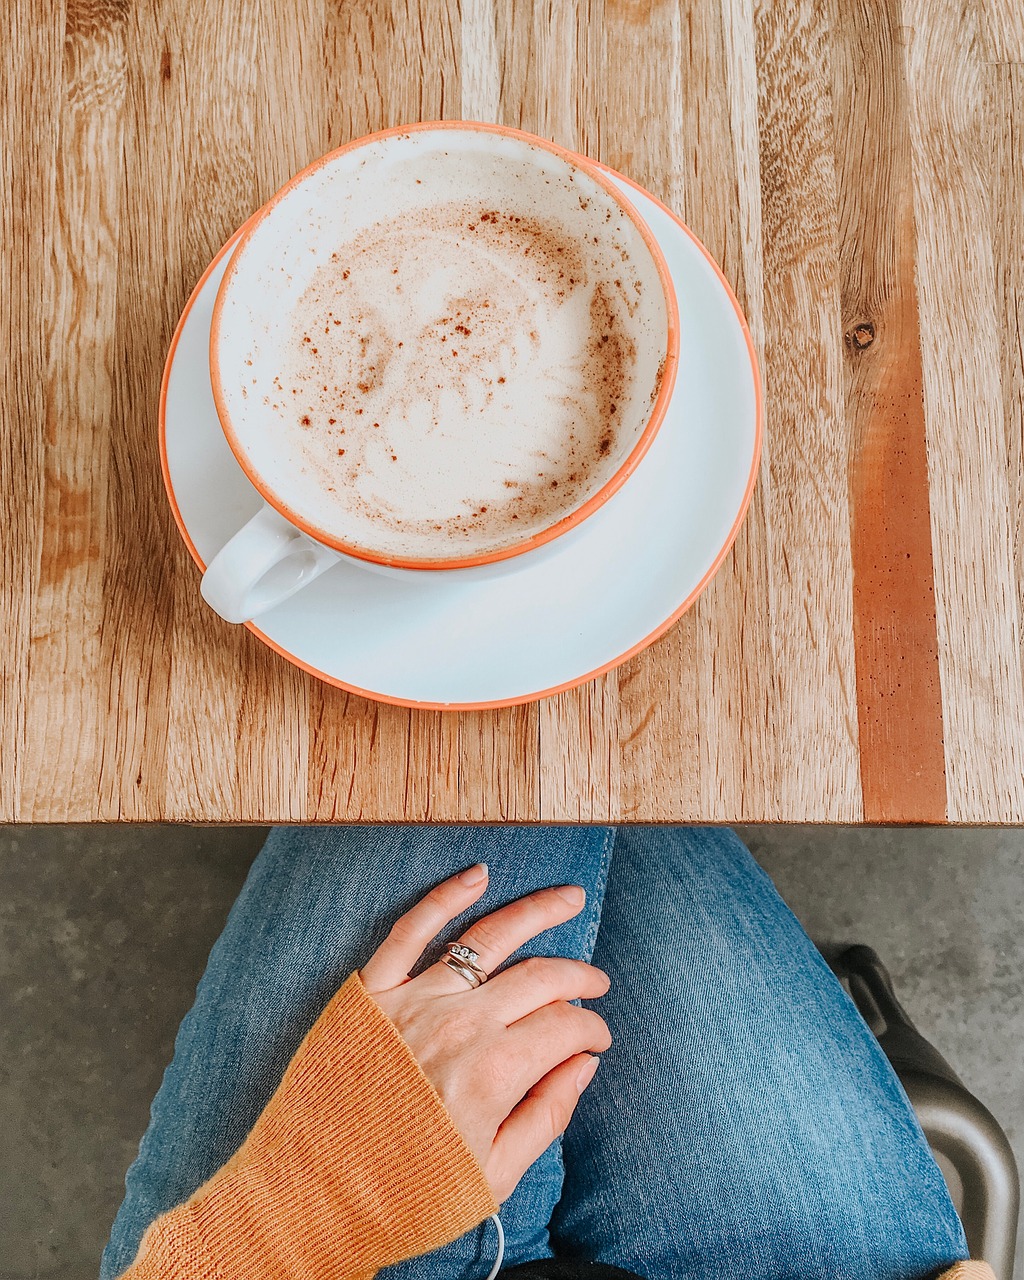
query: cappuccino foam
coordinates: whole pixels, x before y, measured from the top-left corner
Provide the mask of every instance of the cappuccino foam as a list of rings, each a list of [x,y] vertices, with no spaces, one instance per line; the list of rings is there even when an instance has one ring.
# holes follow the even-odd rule
[[[562,180],[562,199],[526,204],[516,198],[516,167],[505,162],[493,202],[478,198],[443,199],[398,211],[347,237],[342,232],[325,249],[280,331],[286,335],[271,369],[263,352],[256,357],[261,376],[243,394],[258,394],[275,421],[274,465],[260,471],[275,494],[316,529],[356,549],[409,561],[482,556],[522,543],[580,507],[609,481],[635,446],[660,385],[661,368],[640,384],[635,338],[644,282],[621,224],[630,220],[608,197],[577,224],[594,197]],[[567,195],[576,217],[564,217]]]

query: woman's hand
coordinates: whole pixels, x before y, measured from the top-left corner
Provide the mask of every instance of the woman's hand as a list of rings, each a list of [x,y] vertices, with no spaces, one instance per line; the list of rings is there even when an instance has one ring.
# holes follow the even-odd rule
[[[496,1200],[502,1203],[511,1193],[527,1169],[567,1127],[579,1097],[595,1074],[599,1060],[589,1055],[607,1050],[612,1040],[604,1020],[594,1012],[570,1005],[572,999],[600,997],[611,983],[605,972],[583,962],[560,958],[527,958],[476,989],[441,960],[411,980],[408,974],[439,932],[480,897],[487,886],[487,868],[479,864],[441,883],[400,919],[360,974],[365,987],[403,1037],[483,1169]],[[541,890],[495,911],[471,926],[459,941],[478,953],[480,966],[490,974],[535,935],[577,915],[586,899],[581,887],[568,886]]]

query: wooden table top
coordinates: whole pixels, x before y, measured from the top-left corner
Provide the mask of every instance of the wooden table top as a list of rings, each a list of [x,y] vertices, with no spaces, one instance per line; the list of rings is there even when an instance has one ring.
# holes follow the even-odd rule
[[[212,0],[20,0],[2,43],[0,481],[4,502],[0,591],[0,818],[7,820],[925,821],[1024,822],[1024,18],[1016,0],[389,0],[222,4]],[[297,169],[331,148],[385,125],[462,116],[519,126],[608,162],[678,210],[722,265],[746,312],[762,362],[767,427],[760,482],[735,548],[702,598],[656,645],[593,683],[529,706],[474,713],[416,712],[364,700],[310,678],[201,604],[197,572],[173,524],[160,479],[155,416],[163,360],[178,314],[204,267],[230,233]]]

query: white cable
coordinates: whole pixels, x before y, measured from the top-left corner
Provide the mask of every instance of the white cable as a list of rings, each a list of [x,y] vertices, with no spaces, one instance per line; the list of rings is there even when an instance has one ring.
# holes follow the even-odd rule
[[[498,1248],[497,1257],[493,1267],[485,1280],[495,1280],[498,1274],[503,1261],[505,1246],[503,1226],[497,1213],[490,1216],[496,1227],[498,1235]]]

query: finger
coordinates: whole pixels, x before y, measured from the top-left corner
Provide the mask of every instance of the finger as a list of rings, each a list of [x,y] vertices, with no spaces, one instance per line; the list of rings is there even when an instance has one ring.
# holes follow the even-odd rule
[[[498,975],[487,984],[482,994],[482,1002],[486,1002],[508,1026],[549,1003],[582,999],[597,999],[608,991],[611,983],[608,975],[594,966],[581,961],[554,957],[532,957],[516,964]]]
[[[525,1097],[512,1111],[497,1132],[488,1163],[488,1177],[499,1202],[507,1198],[530,1166],[568,1126],[580,1096],[595,1076],[600,1060],[586,1053],[575,1055],[558,1065],[532,1087]]]
[[[602,1053],[611,1046],[611,1035],[603,1018],[594,1011],[559,1001],[547,1005],[510,1026],[504,1044],[506,1061],[505,1086],[511,1103],[521,1097],[559,1063],[580,1052]]]
[[[585,902],[585,891],[578,886],[562,886],[539,890],[493,912],[470,926],[458,941],[477,953],[480,967],[489,974],[499,967],[513,952],[540,933],[577,915]],[[442,991],[456,991],[466,987],[465,980],[441,960],[427,972]]]
[[[480,897],[487,887],[488,871],[486,864],[477,864],[438,884],[412,908],[397,919],[387,937],[361,971],[362,981],[370,993],[388,990],[404,982],[426,947],[444,927]]]

